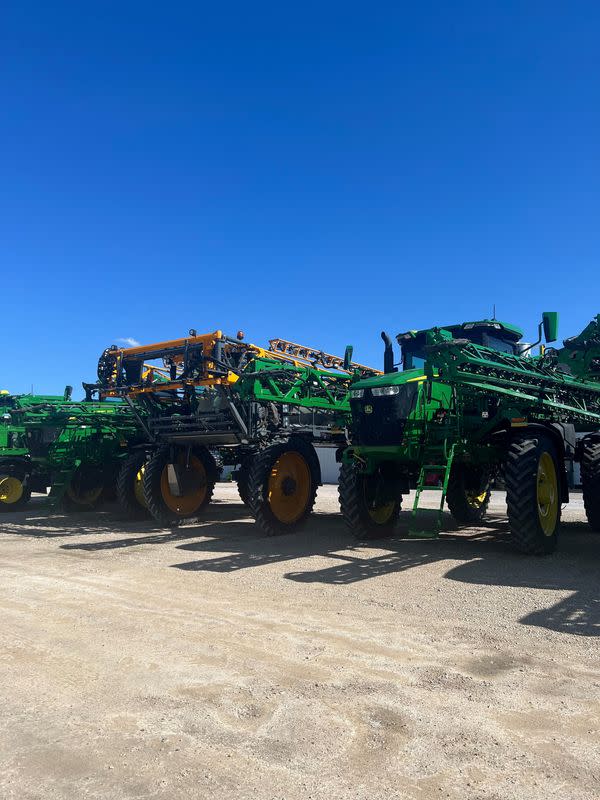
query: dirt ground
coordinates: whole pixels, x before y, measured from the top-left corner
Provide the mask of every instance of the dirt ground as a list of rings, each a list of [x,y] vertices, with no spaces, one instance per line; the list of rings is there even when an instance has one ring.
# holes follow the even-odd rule
[[[600,796],[600,536],[589,533],[579,499],[568,507],[558,554],[543,559],[514,555],[508,541],[503,496],[495,497],[486,528],[458,530],[447,517],[448,532],[438,541],[397,539],[357,547],[341,521],[334,487],[320,490],[316,514],[303,533],[272,539],[259,536],[232,486],[221,484],[210,512],[200,522],[173,530],[117,520],[114,509],[68,517],[48,515],[36,499],[27,513],[4,515],[0,523],[0,796],[3,800],[105,798],[264,798],[268,800],[356,798],[594,800]]]

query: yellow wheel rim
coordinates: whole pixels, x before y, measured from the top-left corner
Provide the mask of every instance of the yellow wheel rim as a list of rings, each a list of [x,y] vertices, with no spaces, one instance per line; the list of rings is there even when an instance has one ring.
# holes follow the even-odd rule
[[[392,500],[375,508],[370,507],[369,503],[367,501],[367,507],[369,515],[373,522],[378,525],[384,525],[389,521],[393,514],[395,506],[395,501]]]
[[[268,482],[268,500],[270,508],[277,520],[285,524],[292,524],[298,521],[303,515],[310,500],[311,494],[311,472],[309,466],[303,456],[295,451],[287,451],[280,456],[272,467]]]
[[[93,505],[100,497],[103,490],[103,486],[96,487],[83,491],[79,491],[70,483],[66,490],[66,495],[75,503],[82,506],[89,505]]]
[[[146,508],[147,506],[144,494],[143,485],[143,480],[145,472],[145,465],[140,468],[140,469],[136,474],[134,478],[134,495],[136,500],[142,508]]]
[[[478,494],[474,491],[466,493],[468,503],[472,508],[477,509],[481,508],[484,504],[487,498],[488,492],[487,488],[483,492]]]
[[[22,482],[17,478],[10,476],[2,476],[0,479],[0,502],[9,505],[16,503],[21,499],[24,489]]]
[[[554,460],[548,452],[543,452],[538,465],[536,490],[539,522],[545,536],[552,536],[557,524],[559,504],[557,472]]]
[[[162,469],[160,485],[162,499],[169,510],[182,517],[191,515],[201,507],[207,495],[207,474],[204,465],[196,456],[192,455],[187,459],[185,453],[181,452],[177,458],[177,464],[185,469],[181,472],[184,483],[184,494],[178,496],[172,493],[169,481],[168,464]]]
[[[395,506],[394,500],[389,502],[376,508],[368,508],[369,515],[374,522],[379,525],[382,525],[387,523],[391,517]]]
[[[366,476],[363,480],[363,491],[364,503],[370,518],[377,525],[384,525],[388,523],[393,515],[395,509],[396,503],[393,499],[376,506],[374,505],[377,495],[377,482],[378,478],[375,476]]]

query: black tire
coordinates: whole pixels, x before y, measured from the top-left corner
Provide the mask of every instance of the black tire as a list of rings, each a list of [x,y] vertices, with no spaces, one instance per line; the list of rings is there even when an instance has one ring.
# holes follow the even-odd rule
[[[116,487],[117,501],[125,517],[129,519],[142,519],[148,517],[149,513],[143,495],[143,475],[145,471],[146,455],[145,451],[138,451],[129,454],[121,463],[117,478]]]
[[[560,478],[559,467],[555,446],[550,438],[542,434],[535,437],[526,435],[514,439],[510,444],[505,469],[508,515],[513,544],[521,553],[539,555],[551,553],[556,549],[561,510]],[[554,469],[554,485],[547,490],[552,496],[548,495],[548,503],[544,502],[540,487],[549,485],[552,481],[548,480],[540,482],[540,470],[550,470]]]
[[[236,477],[238,491],[240,498],[245,505],[249,507],[250,505],[249,480],[249,475],[252,462],[251,459],[247,459],[242,462],[238,471],[237,472],[237,479]]]
[[[21,495],[16,499],[11,501],[9,499],[10,495],[8,492],[5,500],[0,500],[0,513],[10,513],[22,510],[27,504],[31,497],[31,491],[28,487],[23,485],[23,478],[17,476],[10,473],[0,473],[0,481],[7,479],[11,479],[11,481],[18,481],[20,484]]]
[[[589,524],[594,531],[600,532],[600,437],[595,436],[584,439],[581,467],[583,497],[586,514]]]
[[[87,467],[82,465],[76,469],[66,489],[62,499],[62,507],[68,511],[92,511],[101,505],[105,498],[105,487],[100,471],[92,467]]]
[[[196,472],[201,474],[195,481],[190,492],[180,497],[169,494],[163,480],[164,470],[171,461],[171,448],[167,446],[158,450],[146,464],[143,482],[145,500],[149,512],[159,523],[169,526],[189,518],[196,517],[209,503],[212,497],[218,472],[214,457],[205,447],[199,447],[191,449],[190,456],[194,459],[195,469],[185,470],[184,474]],[[175,456],[184,468],[187,461],[187,447],[176,450]]]
[[[299,437],[292,437],[287,441],[274,444],[257,453],[251,464],[248,475],[248,505],[257,523],[265,534],[271,536],[280,535],[294,531],[301,527],[311,513],[315,502],[320,472],[317,455],[312,445]],[[276,473],[278,462],[281,466],[281,471]]]
[[[361,473],[351,464],[343,464],[341,468],[338,488],[341,511],[344,519],[354,536],[361,541],[388,538],[393,536],[402,505],[402,496],[398,495],[377,509],[374,504],[376,502],[377,482],[383,480],[382,476],[378,473],[368,476]],[[374,515],[379,514],[379,519]]]
[[[447,489],[446,500],[450,512],[457,523],[467,525],[479,522],[485,518],[491,497],[491,477],[488,469],[454,461],[452,467]]]

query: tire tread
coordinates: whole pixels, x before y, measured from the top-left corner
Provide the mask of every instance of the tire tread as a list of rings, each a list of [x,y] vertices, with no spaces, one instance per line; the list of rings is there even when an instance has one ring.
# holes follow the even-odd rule
[[[164,466],[168,461],[170,448],[166,446],[157,450],[147,463],[144,476],[144,495],[148,510],[153,518],[163,525],[168,526],[175,526],[187,518],[177,514],[167,507],[160,494],[160,482]],[[201,505],[189,518],[194,517],[211,502],[217,475],[216,461],[208,449],[202,447],[193,449],[193,454],[202,460],[206,470],[207,478],[207,490],[205,498]]]
[[[545,442],[545,438],[536,438],[525,436],[514,438],[509,447],[505,469],[505,477],[509,523],[513,544],[521,553],[531,555],[540,555],[552,552],[556,546],[557,533],[550,537],[546,536],[541,532],[538,515],[535,478],[538,468],[540,441]],[[560,519],[560,504],[559,506],[557,529]],[[558,466],[555,461],[558,476]]]
[[[341,512],[347,526],[358,541],[366,541],[392,537],[401,510],[402,500],[398,500],[391,520],[384,525],[378,525],[367,518],[368,514],[362,501],[362,487],[359,474],[352,464],[342,464],[339,480],[338,491]]]
[[[586,514],[589,524],[594,531],[600,532],[600,437],[594,436],[584,440],[581,468],[583,497]]]
[[[318,460],[313,446],[300,437],[292,437],[288,440],[272,444],[259,451],[252,460],[248,473],[247,495],[248,499],[247,503],[256,522],[264,533],[269,536],[277,536],[297,530],[304,524],[312,512],[315,503],[318,486]],[[283,453],[291,450],[296,450],[305,458],[309,466],[311,474],[311,487],[309,499],[301,518],[293,524],[286,524],[277,519],[270,509],[266,493],[269,476],[274,464]]]
[[[117,501],[124,515],[130,519],[141,519],[148,516],[148,509],[140,505],[135,496],[134,487],[133,483],[137,474],[146,461],[146,453],[137,451],[129,454],[123,459],[117,476],[116,489]]]
[[[448,508],[454,520],[460,524],[469,525],[482,521],[486,516],[491,497],[491,489],[488,487],[485,500],[479,508],[474,508],[468,503],[464,486],[463,475],[459,470],[464,466],[456,461],[452,466],[446,496],[446,501]]]

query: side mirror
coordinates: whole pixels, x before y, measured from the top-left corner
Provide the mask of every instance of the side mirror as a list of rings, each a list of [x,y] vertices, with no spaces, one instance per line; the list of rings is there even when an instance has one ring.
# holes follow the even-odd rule
[[[542,316],[542,322],[545,341],[548,343],[555,342],[558,337],[558,312],[544,312]]]
[[[343,366],[344,370],[349,371],[351,370],[353,351],[353,345],[347,345],[345,349],[344,359]]]

